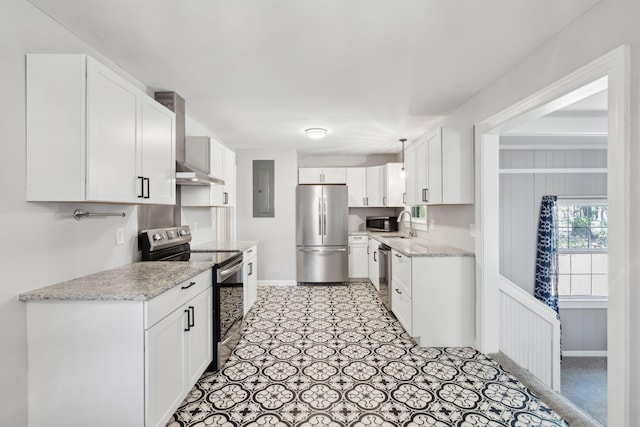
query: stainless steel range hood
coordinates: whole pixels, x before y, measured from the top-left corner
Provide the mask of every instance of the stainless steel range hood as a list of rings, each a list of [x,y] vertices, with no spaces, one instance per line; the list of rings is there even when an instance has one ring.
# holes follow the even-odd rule
[[[211,176],[209,174],[183,162],[176,162],[176,184],[181,185],[212,185],[214,184],[223,185],[226,183],[222,180]]]
[[[197,185],[201,186],[216,185],[224,185],[224,181],[218,178],[213,177],[209,173],[194,166],[186,163],[185,144],[185,101],[176,92],[155,92],[155,100],[162,104],[175,113],[176,117],[176,184],[181,185]]]

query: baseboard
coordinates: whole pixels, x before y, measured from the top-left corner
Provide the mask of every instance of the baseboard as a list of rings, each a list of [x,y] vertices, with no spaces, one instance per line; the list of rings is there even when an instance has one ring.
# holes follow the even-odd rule
[[[607,351],[562,351],[562,355],[566,357],[607,357]]]
[[[294,280],[259,280],[257,285],[264,286],[294,286],[298,283]]]

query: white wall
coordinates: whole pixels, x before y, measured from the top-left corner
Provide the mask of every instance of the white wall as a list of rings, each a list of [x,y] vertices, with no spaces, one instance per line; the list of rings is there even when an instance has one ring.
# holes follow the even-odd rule
[[[607,174],[549,174],[518,173],[518,174],[500,174],[500,273],[529,293],[533,294],[535,279],[535,263],[537,244],[537,228],[540,202],[543,195],[574,196],[607,196]],[[606,168],[607,161],[606,150],[500,150],[500,168],[505,169],[532,168]]]
[[[25,201],[25,53],[53,52],[62,53],[89,53],[116,71],[117,67],[24,0],[3,0],[0,4],[0,86],[5,100],[0,106],[0,194],[2,198],[0,205],[0,238],[11,246],[2,249],[0,267],[0,364],[0,411],[3,425],[20,427],[27,425],[27,363],[25,303],[17,301],[16,294],[47,285],[132,262],[137,258],[137,210],[135,206],[102,204],[54,203],[30,203]],[[125,212],[127,217],[91,218],[77,221],[70,216],[76,207],[95,212]],[[125,244],[116,247],[115,236],[117,226],[125,229]],[[140,88],[144,85],[134,81]]]
[[[295,206],[298,166],[297,153],[293,150],[237,150],[236,159],[238,174],[237,187],[237,206],[238,240],[258,240],[258,255],[260,260],[258,270],[258,280],[275,281],[279,280],[296,281],[296,254],[295,250],[296,216]],[[274,218],[253,218],[252,196],[253,192],[253,175],[252,170],[253,160],[274,160],[274,183],[275,191],[274,200],[275,214]]]
[[[523,60],[447,117],[442,124],[449,125],[463,124],[472,125],[480,123],[625,43],[631,46],[630,68],[631,74],[630,89],[630,146],[628,161],[630,165],[640,164],[640,127],[637,119],[640,112],[640,28],[637,21],[640,14],[640,3],[636,0],[603,0],[565,28],[554,37],[530,54],[523,53]],[[610,421],[623,426],[623,420],[640,420],[640,367],[635,363],[617,366],[614,376],[609,377],[615,387],[610,392]],[[640,334],[630,332],[627,336],[615,338],[618,349],[609,348],[610,357],[616,351],[623,351],[625,346],[629,349],[629,359],[614,357],[614,363],[640,359]],[[628,328],[621,331],[640,331],[640,286],[631,288],[626,300],[631,307]],[[637,184],[640,180],[640,168],[629,168],[631,188],[627,214],[640,211],[640,195]],[[628,229],[629,237],[628,260],[640,260],[640,228]],[[631,283],[640,283],[640,264],[633,262],[633,268],[628,272]],[[629,390],[624,389],[620,370],[623,370],[629,385]],[[619,409],[625,407],[624,401],[629,402],[628,413],[622,413]]]

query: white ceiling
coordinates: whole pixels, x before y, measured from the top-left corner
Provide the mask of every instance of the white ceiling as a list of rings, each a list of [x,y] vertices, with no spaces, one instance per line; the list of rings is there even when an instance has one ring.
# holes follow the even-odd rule
[[[399,137],[413,139],[474,95],[595,4],[598,0],[294,0],[81,0],[28,0],[145,84],[160,90],[175,90],[186,99],[188,113],[232,148],[297,148],[302,154],[387,153],[400,151]],[[325,140],[311,141],[303,135],[306,127],[326,127],[329,132]]]

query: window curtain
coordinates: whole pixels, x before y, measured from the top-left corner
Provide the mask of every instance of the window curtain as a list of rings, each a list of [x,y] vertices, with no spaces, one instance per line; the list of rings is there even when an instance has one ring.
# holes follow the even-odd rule
[[[536,270],[534,292],[534,296],[539,300],[553,309],[559,316],[558,295],[558,245],[557,218],[557,196],[546,195],[542,197],[538,226],[537,243]]]

